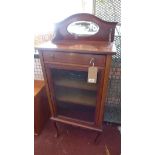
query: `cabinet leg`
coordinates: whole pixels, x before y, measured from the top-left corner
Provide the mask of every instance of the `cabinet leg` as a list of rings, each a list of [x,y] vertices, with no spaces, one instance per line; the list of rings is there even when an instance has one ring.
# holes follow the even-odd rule
[[[99,137],[100,137],[101,133],[102,132],[98,132],[94,140],[95,145],[96,144]]]
[[[54,126],[56,130],[56,138],[60,137],[59,136],[59,133],[58,128],[56,122],[53,122]]]

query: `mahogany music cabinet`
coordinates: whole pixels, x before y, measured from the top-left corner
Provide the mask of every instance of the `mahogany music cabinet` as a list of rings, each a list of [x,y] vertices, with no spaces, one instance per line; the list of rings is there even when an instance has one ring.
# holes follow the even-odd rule
[[[111,64],[112,56],[115,52],[114,38],[115,28],[117,23],[113,22],[108,22],[104,21],[93,15],[84,13],[80,13],[71,16],[60,22],[55,25],[55,29],[53,37],[51,41],[44,43],[34,48],[39,52],[40,58],[47,92],[49,104],[51,112],[51,118],[53,121],[58,133],[56,122],[64,123],[97,131],[102,132],[102,125],[104,114],[104,107],[107,91],[108,81],[110,68]]]

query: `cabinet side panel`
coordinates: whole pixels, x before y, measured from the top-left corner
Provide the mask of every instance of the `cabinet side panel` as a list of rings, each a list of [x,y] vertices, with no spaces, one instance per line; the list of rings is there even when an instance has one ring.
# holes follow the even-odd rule
[[[104,70],[106,69],[101,69],[100,71],[100,75],[98,88],[97,99],[96,109],[95,116],[95,125],[101,127],[101,125],[99,125],[98,120],[100,112],[101,104],[101,99],[103,86],[104,76]]]
[[[55,109],[53,103],[52,104],[53,101],[51,97],[50,90],[48,83],[48,81],[45,68],[44,62],[43,58],[42,51],[39,51],[39,55],[42,68],[44,78],[46,90],[47,95],[48,99],[48,101],[51,113],[52,116],[55,116]]]
[[[55,93],[53,83],[54,82],[52,76],[53,78],[51,70],[53,69],[48,65],[44,63],[45,71],[46,71],[46,75],[48,83],[49,93],[51,98],[53,110],[54,112],[54,116],[56,116],[57,112],[56,102],[55,97]]]
[[[101,126],[102,124],[102,122],[104,119],[103,115],[104,113],[105,102],[107,93],[108,86],[108,82],[110,70],[112,58],[111,54],[110,56],[109,54],[106,58],[105,68],[104,73],[101,73],[104,75],[100,75],[103,77],[101,77],[101,81],[100,96],[100,104],[101,102],[99,109],[98,116],[98,120],[97,118],[96,124],[97,126]]]

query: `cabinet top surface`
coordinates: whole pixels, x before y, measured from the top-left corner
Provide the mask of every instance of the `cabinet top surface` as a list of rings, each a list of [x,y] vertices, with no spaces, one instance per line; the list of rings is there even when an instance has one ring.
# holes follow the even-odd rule
[[[99,54],[115,54],[116,50],[116,48],[113,42],[96,41],[68,41],[64,40],[66,41],[60,41],[56,43],[54,43],[50,41],[46,42],[42,44],[38,45],[35,46],[35,49],[41,51],[58,51],[67,52],[82,53]]]

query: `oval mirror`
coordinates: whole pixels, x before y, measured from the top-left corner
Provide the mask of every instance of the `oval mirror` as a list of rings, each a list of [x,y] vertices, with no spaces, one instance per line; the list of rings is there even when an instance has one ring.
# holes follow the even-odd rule
[[[99,30],[99,26],[97,24],[90,21],[78,21],[74,22],[68,25],[67,30],[70,34],[77,36],[88,36],[95,35]]]

